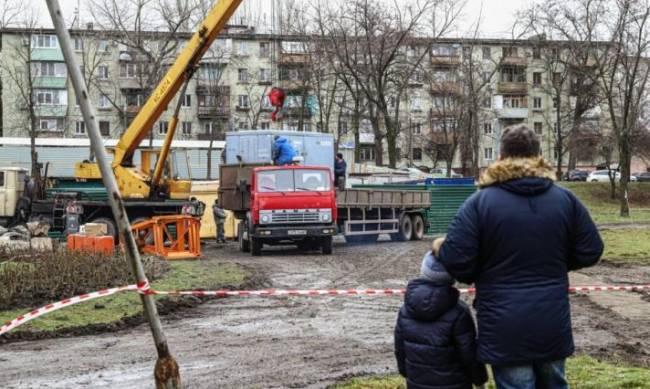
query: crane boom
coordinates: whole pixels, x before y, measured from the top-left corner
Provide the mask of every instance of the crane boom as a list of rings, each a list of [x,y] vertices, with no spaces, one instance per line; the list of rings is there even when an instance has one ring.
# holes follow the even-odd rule
[[[131,165],[133,156],[136,150],[181,87],[190,79],[202,57],[212,44],[240,4],[243,0],[218,0],[214,7],[203,21],[199,29],[192,37],[178,57],[123,135],[116,146],[115,152],[114,165]],[[163,149],[160,157],[167,156],[174,132],[171,128],[166,135]],[[164,164],[166,158],[159,158],[156,166],[158,171],[158,164]]]

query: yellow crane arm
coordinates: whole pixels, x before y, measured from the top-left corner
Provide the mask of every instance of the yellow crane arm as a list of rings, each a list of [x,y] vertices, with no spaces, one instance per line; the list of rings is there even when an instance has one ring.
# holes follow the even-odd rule
[[[207,16],[198,30],[193,36],[151,95],[118,142],[115,151],[114,165],[131,165],[134,153],[167,106],[185,82],[189,80],[198,65],[201,58],[209,48],[243,0],[218,0],[215,5]],[[174,134],[175,122],[166,133],[165,141],[156,165],[156,172],[161,171],[169,151]],[[157,174],[159,180],[161,175]]]

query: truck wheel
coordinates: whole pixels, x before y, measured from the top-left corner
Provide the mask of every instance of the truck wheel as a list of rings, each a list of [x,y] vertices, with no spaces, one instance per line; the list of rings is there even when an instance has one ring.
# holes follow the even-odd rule
[[[328,237],[323,237],[321,241],[321,250],[323,255],[331,255],[332,253],[333,240],[331,236],[326,236]]]
[[[250,250],[252,255],[255,256],[260,256],[262,252],[262,249],[263,245],[261,240],[257,239],[251,237],[249,241],[250,241]]]
[[[240,221],[239,224],[238,233],[238,237],[239,247],[241,252],[250,252],[250,243],[248,239],[244,239],[244,235],[245,223],[244,221]]]
[[[424,221],[421,215],[417,214],[413,214],[411,218],[412,218],[412,225],[413,231],[411,239],[415,241],[418,241],[423,239],[425,231]]]
[[[410,216],[404,213],[400,217],[398,227],[399,232],[391,234],[391,240],[403,242],[411,240],[413,231],[413,227]]]
[[[108,236],[112,236],[116,245],[119,241],[119,238],[117,228],[115,223],[112,219],[106,218],[97,218],[92,220],[91,219],[90,223],[105,224],[107,228],[107,234]]]

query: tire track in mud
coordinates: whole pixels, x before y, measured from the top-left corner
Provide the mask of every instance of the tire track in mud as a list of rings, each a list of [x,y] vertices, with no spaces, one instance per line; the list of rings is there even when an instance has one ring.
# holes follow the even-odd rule
[[[400,297],[305,298],[285,297],[268,299],[251,298],[210,301],[189,312],[181,319],[164,318],[164,327],[172,349],[181,365],[181,374],[187,388],[231,388],[252,387],[275,388],[323,388],[341,379],[358,375],[395,372],[392,341],[394,323],[401,301]],[[15,343],[0,347],[3,368],[0,372],[0,380],[6,388],[74,388],[91,386],[97,388],[149,388],[153,386],[152,370],[156,358],[147,328],[141,326],[124,332],[74,338]],[[218,250],[206,246],[205,254],[219,261],[241,264],[268,279],[268,287],[291,288],[399,287],[418,274],[422,256],[429,246],[429,242],[379,243],[367,246],[345,245],[337,241],[333,255],[303,254],[294,249],[272,248],[262,258],[238,253],[234,245]],[[647,324],[621,317],[595,303],[592,295],[572,297],[573,318],[578,351],[601,357],[623,359],[646,367],[648,356],[634,349],[650,348]],[[646,268],[614,268],[606,264],[584,272],[586,276],[606,282],[609,278],[631,283],[646,276]]]

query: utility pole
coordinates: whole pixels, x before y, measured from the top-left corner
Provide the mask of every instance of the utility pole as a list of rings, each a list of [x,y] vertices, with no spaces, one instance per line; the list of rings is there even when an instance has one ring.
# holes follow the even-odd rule
[[[144,287],[149,285],[134,238],[131,232],[131,228],[123,202],[110,164],[105,151],[96,119],[94,108],[91,103],[85,83],[73,52],[69,33],[66,28],[58,0],[46,0],[48,8],[65,60],[83,116],[87,132],[90,139],[91,147],[96,157],[108,195],[108,200],[117,224],[120,238],[124,245],[127,258],[132,267],[133,272],[139,286]],[[171,354],[162,327],[153,296],[145,293],[141,295],[145,316],[149,322],[158,356],[154,373],[157,389],[177,389],[181,387],[179,370],[177,362]]]

